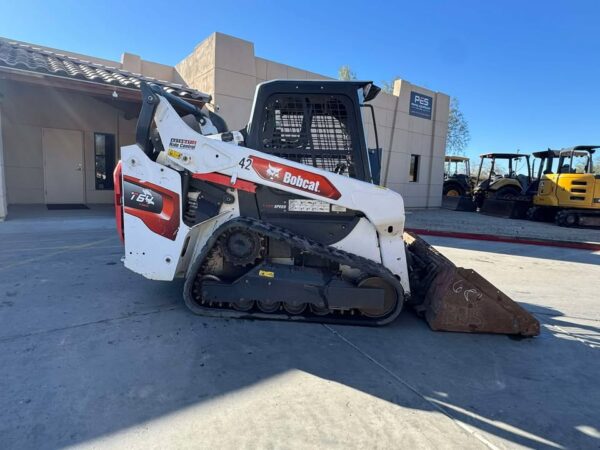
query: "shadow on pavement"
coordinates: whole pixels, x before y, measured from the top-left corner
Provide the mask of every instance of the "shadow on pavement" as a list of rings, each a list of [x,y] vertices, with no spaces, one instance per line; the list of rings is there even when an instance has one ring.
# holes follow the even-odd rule
[[[536,315],[547,327],[551,327],[554,334],[558,337],[577,339],[583,343],[600,350],[600,320],[569,316],[565,316],[559,311],[553,308],[521,302],[520,305]]]

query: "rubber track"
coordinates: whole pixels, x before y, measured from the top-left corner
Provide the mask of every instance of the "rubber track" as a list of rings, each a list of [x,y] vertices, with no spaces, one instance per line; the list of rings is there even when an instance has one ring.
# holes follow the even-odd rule
[[[563,209],[565,210],[560,210],[556,213],[555,222],[558,226],[569,227],[581,227],[578,223],[575,225],[568,225],[566,221],[566,217],[571,214],[577,215],[577,223],[581,217],[595,217],[600,216],[600,211],[591,209]]]
[[[215,317],[230,318],[299,321],[351,325],[376,326],[386,325],[396,319],[400,313],[405,302],[404,293],[399,280],[386,267],[369,259],[319,243],[285,229],[251,218],[243,217],[234,219],[220,226],[207,242],[198,257],[191,266],[189,273],[195,274],[186,278],[184,289],[184,300],[189,309],[196,314]],[[348,310],[341,314],[338,310],[323,316],[314,315],[308,310],[300,315],[291,315],[283,310],[273,313],[263,313],[255,307],[252,312],[238,311],[230,307],[209,307],[200,305],[193,297],[194,282],[202,268],[205,260],[221,235],[226,231],[235,227],[244,227],[268,237],[286,242],[293,247],[339,264],[356,268],[369,275],[381,277],[396,289],[399,300],[394,310],[384,317],[380,318],[370,318],[357,313],[352,316]]]

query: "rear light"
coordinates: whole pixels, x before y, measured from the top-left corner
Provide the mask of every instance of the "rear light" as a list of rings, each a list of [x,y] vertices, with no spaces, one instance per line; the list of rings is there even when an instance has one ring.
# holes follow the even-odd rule
[[[114,189],[114,197],[115,215],[117,231],[122,242],[124,242],[123,216],[122,193],[122,164],[120,160],[117,164],[113,173]]]

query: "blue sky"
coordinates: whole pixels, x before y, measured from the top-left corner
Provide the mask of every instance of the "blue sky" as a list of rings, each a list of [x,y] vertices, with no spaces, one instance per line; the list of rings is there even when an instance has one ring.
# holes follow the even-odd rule
[[[469,156],[492,151],[533,151],[545,148],[600,143],[599,109],[600,101],[599,71],[600,67],[600,1],[422,1],[400,2],[256,1],[102,1],[4,1],[0,2],[0,35],[6,37],[116,60],[124,50],[138,54],[145,59],[175,65],[212,31],[219,31],[255,42],[256,55],[334,77],[340,64],[349,64],[359,77],[380,82],[398,76],[420,85],[456,96],[470,125],[472,138],[468,151]]]

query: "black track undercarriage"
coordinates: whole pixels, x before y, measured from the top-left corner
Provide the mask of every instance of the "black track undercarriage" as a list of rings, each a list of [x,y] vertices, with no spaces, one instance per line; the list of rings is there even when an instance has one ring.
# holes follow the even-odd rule
[[[215,231],[193,264],[185,283],[184,294],[186,304],[195,314],[231,318],[268,319],[383,326],[394,320],[401,312],[405,298],[400,282],[387,268],[371,260],[316,242],[285,229],[251,218],[237,218],[223,225]],[[345,274],[356,274],[351,277],[342,274],[342,266]],[[282,258],[286,248],[288,257]]]
[[[586,227],[584,226],[596,227],[600,227],[600,210],[586,209],[559,209],[556,207],[538,206],[536,205],[529,208],[527,212],[527,217],[529,220],[550,222],[554,221],[557,225],[565,227]]]
[[[555,218],[555,223],[560,226],[567,227],[587,226],[596,227],[600,227],[600,210],[584,209],[565,209],[557,212]]]

